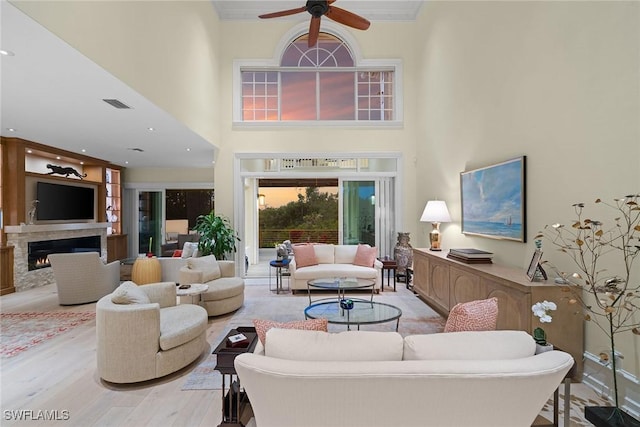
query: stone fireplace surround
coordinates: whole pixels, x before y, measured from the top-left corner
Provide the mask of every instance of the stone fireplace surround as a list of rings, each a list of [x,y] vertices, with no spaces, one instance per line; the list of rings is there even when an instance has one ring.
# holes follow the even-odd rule
[[[14,245],[14,285],[17,292],[50,284],[55,283],[52,268],[45,268],[28,271],[28,243],[32,242],[92,236],[100,236],[100,249],[101,257],[106,263],[107,253],[107,228],[110,223],[80,223],[20,225],[16,226],[5,226],[5,231],[7,238],[7,245]]]

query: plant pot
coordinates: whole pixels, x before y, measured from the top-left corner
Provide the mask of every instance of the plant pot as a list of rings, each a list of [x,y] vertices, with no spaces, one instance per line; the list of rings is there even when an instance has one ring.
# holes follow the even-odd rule
[[[535,354],[538,354],[550,351],[552,351],[554,348],[552,344],[541,345],[541,344],[536,343],[536,350]]]
[[[585,418],[595,426],[598,427],[640,427],[640,421],[623,411],[613,406],[585,406]]]

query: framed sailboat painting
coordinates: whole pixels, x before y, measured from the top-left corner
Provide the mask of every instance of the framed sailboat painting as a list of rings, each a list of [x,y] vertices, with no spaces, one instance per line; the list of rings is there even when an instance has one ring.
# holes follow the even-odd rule
[[[497,239],[526,242],[526,196],[525,192],[526,176],[526,155],[489,166],[460,173],[462,217],[462,233]]]

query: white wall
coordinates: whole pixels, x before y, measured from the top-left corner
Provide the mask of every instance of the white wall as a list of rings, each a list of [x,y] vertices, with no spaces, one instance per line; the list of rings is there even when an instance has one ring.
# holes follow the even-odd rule
[[[597,197],[608,200],[640,191],[640,3],[631,2],[428,2],[422,10],[418,25],[424,29],[424,39],[418,53],[421,59],[415,87],[419,94],[418,110],[421,117],[417,150],[419,180],[427,184],[417,186],[416,198],[422,201],[436,197],[446,200],[455,223],[443,225],[445,247],[475,247],[495,252],[496,262],[524,268],[532,257],[534,236],[545,224],[566,223],[575,218],[571,204],[578,202],[593,202]],[[527,244],[464,236],[460,232],[459,172],[521,155],[527,155]],[[629,334],[619,336],[618,343],[625,357],[624,368],[637,376],[640,371],[640,339]],[[596,354],[607,347],[606,336],[587,322],[586,345],[588,352]],[[545,257],[568,269],[567,260],[544,245]],[[640,277],[640,262],[635,269],[636,284]]]

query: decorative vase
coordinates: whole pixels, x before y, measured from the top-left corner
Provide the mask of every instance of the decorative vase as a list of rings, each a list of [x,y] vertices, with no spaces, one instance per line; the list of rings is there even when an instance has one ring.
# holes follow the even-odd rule
[[[554,348],[552,344],[541,345],[541,344],[536,343],[536,350],[535,354],[538,354],[550,351],[552,351]]]
[[[410,240],[410,233],[406,232],[398,232],[397,243],[394,249],[394,258],[397,264],[397,269],[396,273],[399,278],[406,278],[406,269],[412,265],[413,261],[413,249],[409,242]]]

